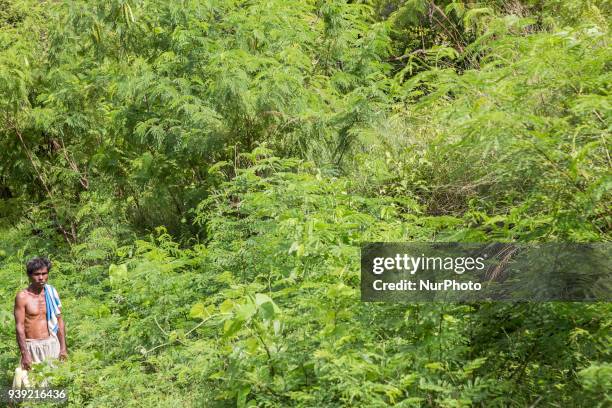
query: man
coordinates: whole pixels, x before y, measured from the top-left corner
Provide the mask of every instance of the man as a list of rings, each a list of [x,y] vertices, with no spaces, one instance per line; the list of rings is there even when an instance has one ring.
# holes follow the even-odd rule
[[[61,303],[56,290],[47,281],[52,264],[47,258],[34,258],[27,263],[26,269],[30,284],[27,288],[18,293],[15,300],[14,312],[17,342],[21,353],[21,369],[30,370],[33,363],[37,363],[54,359],[66,360],[67,356],[64,321],[61,315]]]

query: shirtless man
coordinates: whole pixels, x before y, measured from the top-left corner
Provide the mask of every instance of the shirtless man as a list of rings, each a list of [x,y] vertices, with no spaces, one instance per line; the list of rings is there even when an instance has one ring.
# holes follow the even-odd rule
[[[18,293],[15,300],[14,312],[17,342],[21,353],[21,367],[25,370],[31,369],[32,363],[38,363],[52,358],[67,359],[67,353],[64,322],[61,315],[61,304],[54,288],[47,284],[48,276],[52,264],[47,258],[34,258],[28,262],[26,268],[30,284],[27,288]],[[50,321],[48,321],[47,312],[48,306],[55,312]],[[53,305],[47,305],[47,298]]]

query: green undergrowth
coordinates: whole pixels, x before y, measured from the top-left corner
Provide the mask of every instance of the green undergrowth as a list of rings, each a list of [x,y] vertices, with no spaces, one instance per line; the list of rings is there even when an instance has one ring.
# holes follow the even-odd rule
[[[359,246],[364,242],[611,242],[610,88],[609,1],[387,0],[238,1],[228,0],[168,2],[156,0],[76,1],[0,0],[0,375],[0,386],[8,385],[18,360],[12,311],[15,292],[27,285],[23,263],[32,256],[49,256],[55,263],[50,277],[62,296],[71,358],[49,374],[55,385],[68,388],[71,407],[334,407],[349,406],[372,407],[603,407],[611,404],[610,303],[557,303],[401,304],[361,303],[359,291]]]
[[[601,392],[609,386],[609,304],[384,304],[359,302],[359,244],[365,241],[410,241],[443,240],[467,223],[465,219],[447,216],[423,217],[421,208],[413,199],[358,196],[350,179],[323,177],[315,167],[297,160],[275,158],[262,148],[238,158],[243,167],[230,170],[236,174],[198,207],[196,218],[209,233],[210,242],[185,248],[176,244],[164,229],[124,247],[95,229],[82,247],[56,257],[52,278],[63,299],[71,359],[51,374],[55,384],[69,388],[71,406],[376,406],[520,406],[537,399],[556,404],[592,406],[601,403]],[[26,285],[21,258],[45,249],[40,239],[17,255],[2,258],[3,310],[9,310],[15,290]],[[11,316],[3,312],[1,365],[5,384],[17,361]],[[29,232],[16,230],[2,237],[6,248]],[[212,175],[223,179],[231,164],[219,163]]]

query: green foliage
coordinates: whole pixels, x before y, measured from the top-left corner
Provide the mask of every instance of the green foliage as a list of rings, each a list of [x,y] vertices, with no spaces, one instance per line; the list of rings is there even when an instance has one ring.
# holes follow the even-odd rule
[[[176,234],[194,234],[187,211],[205,197],[211,181],[206,177],[208,163],[231,158],[237,151],[250,151],[257,142],[267,141],[282,153],[318,158],[323,163],[340,164],[346,152],[354,148],[360,130],[376,122],[386,87],[387,29],[385,23],[369,24],[370,9],[364,5],[335,2],[290,2],[280,1],[242,5],[233,1],[204,3],[188,2],[177,4],[153,0],[137,2],[76,2],[46,5],[43,14],[31,13],[35,18],[49,18],[49,23],[38,29],[43,40],[37,41],[28,24],[1,30],[4,37],[0,59],[2,92],[2,147],[12,152],[2,160],[1,174],[19,176],[3,182],[14,197],[44,201],[69,243],[79,241],[78,222],[74,220],[83,191],[101,191],[127,201],[129,218],[134,225],[150,230],[164,223]],[[12,38],[26,34],[17,42]]]
[[[35,255],[49,255],[55,264],[50,275],[61,296],[68,330],[69,360],[50,373],[53,384],[69,388],[69,406],[185,407],[341,407],[609,406],[610,402],[610,304],[401,304],[361,303],[359,296],[359,246],[367,241],[610,241],[610,62],[608,1],[394,1],[239,1],[225,0],[166,2],[157,0],[44,2],[0,0],[0,386],[7,385],[18,362],[11,308],[15,292],[27,285],[23,262]]]
[[[386,137],[404,139],[402,144],[386,148],[392,152],[389,162],[396,172],[401,191],[418,189],[430,213],[437,214],[461,212],[473,219],[472,226],[479,226],[488,232],[496,228],[496,239],[560,239],[574,241],[593,241],[609,235],[610,218],[606,207],[610,199],[609,119],[610,112],[607,62],[611,58],[605,32],[593,25],[552,33],[525,34],[519,30],[529,21],[504,17],[491,22],[489,27],[470,47],[470,53],[477,58],[478,68],[458,72],[453,69],[434,67],[406,80],[400,79],[405,93],[413,103],[399,110],[396,128]]]

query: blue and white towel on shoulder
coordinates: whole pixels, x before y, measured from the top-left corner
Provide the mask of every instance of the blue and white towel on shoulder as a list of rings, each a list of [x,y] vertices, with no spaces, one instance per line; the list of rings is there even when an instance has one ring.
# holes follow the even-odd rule
[[[44,288],[45,290],[46,314],[46,318],[50,335],[57,335],[58,328],[59,328],[57,316],[61,314],[61,302],[58,295],[57,291],[52,285],[46,284]]]

